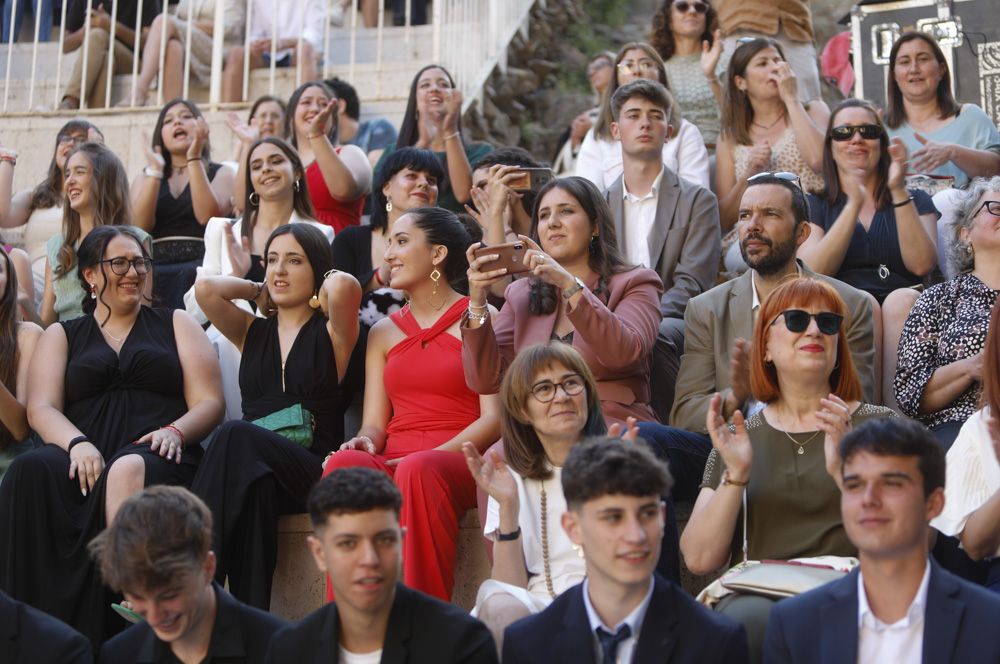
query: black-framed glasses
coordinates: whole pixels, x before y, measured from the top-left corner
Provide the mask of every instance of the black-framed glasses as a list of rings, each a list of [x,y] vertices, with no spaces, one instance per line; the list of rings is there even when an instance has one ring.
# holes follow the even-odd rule
[[[549,403],[555,398],[557,390],[560,386],[567,396],[574,396],[580,394],[585,389],[586,385],[585,381],[582,375],[574,373],[564,377],[562,381],[554,383],[550,381],[542,381],[532,386],[531,391],[533,397],[541,403]]]
[[[780,318],[784,317],[785,325],[790,332],[797,333],[804,332],[809,326],[810,320],[815,319],[819,330],[823,335],[832,336],[838,334],[843,320],[843,315],[830,312],[811,313],[803,310],[790,309],[782,312],[772,321],[772,325]]]
[[[119,276],[123,276],[127,274],[130,268],[134,267],[137,275],[144,275],[148,273],[152,267],[153,261],[145,257],[138,257],[134,259],[130,259],[123,257],[116,257],[116,258],[100,260],[100,263],[108,263],[113,273]]]
[[[864,140],[874,140],[882,137],[882,128],[875,124],[845,125],[834,126],[831,130],[831,137],[833,141],[843,142],[851,140],[856,133],[859,133]]]
[[[58,137],[58,143],[63,144],[73,144],[74,146],[78,146],[88,141],[87,135],[71,134],[63,134]]]
[[[972,217],[978,216],[979,212],[984,208],[987,208],[988,213],[996,217],[1000,217],[1000,201],[989,200],[983,202],[976,210]]]
[[[708,5],[702,2],[694,1],[696,2],[688,2],[685,0],[679,0],[673,4],[678,12],[683,14],[692,9],[699,14],[706,14],[708,9]]]

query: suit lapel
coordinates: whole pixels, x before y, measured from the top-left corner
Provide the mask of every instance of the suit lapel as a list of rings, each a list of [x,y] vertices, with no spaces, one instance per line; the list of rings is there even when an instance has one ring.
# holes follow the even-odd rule
[[[820,629],[822,664],[840,664],[844,662],[855,662],[857,658],[858,632],[858,602],[857,587],[859,570],[855,569],[845,578],[832,584],[829,589],[830,601],[820,609],[820,613],[822,629]]]
[[[624,213],[624,191],[623,176],[619,176],[609,188],[606,193],[608,203],[612,213],[614,229],[619,248],[624,254],[625,242]]]
[[[408,642],[412,634],[413,612],[413,592],[401,584],[397,584],[395,597],[388,621],[381,659],[383,663],[400,664],[408,661]]]
[[[582,664],[595,664],[595,653],[590,626],[583,600],[583,584],[581,583],[565,592],[573,593],[568,599],[560,631],[552,636],[551,647],[548,652],[556,656],[555,661],[572,662]]]
[[[676,603],[676,589],[657,575],[654,575],[654,590],[641,629],[633,660],[634,664],[643,664],[669,661],[678,638],[677,629],[677,617],[679,610]]]
[[[964,604],[957,598],[960,588],[955,579],[945,574],[935,562],[930,561],[931,569],[925,611],[923,646],[923,662],[950,662],[964,611]]]
[[[731,352],[732,342],[741,337],[749,341],[753,338],[753,316],[752,312],[753,300],[753,286],[751,282],[751,271],[749,270],[735,280],[734,286],[730,292],[729,311],[730,328],[733,335],[727,348],[722,351],[728,356]]]
[[[650,258],[650,267],[660,273],[658,267],[665,245],[667,234],[672,225],[679,195],[679,183],[676,175],[664,167],[659,189],[653,227],[648,237],[648,246]]]

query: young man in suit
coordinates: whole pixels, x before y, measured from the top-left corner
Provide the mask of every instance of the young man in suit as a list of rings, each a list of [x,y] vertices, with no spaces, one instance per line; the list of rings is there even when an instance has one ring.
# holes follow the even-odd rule
[[[869,421],[843,438],[840,448],[843,487],[841,505],[845,531],[859,551],[860,566],[848,576],[797,597],[777,603],[772,610],[765,638],[764,659],[767,663],[804,662],[820,664],[842,662],[907,664],[925,662],[937,664],[975,662],[1000,662],[1000,637],[995,624],[1000,612],[1000,597],[945,571],[928,557],[928,524],[944,507],[945,454],[934,436],[919,423],[896,418]]]
[[[508,664],[571,662],[582,664],[710,663],[715,662],[737,663],[749,661],[744,627],[719,614],[712,613],[687,595],[680,587],[655,574],[666,510],[660,497],[670,490],[671,479],[665,463],[657,459],[643,441],[626,441],[616,438],[599,438],[573,446],[562,471],[562,484],[568,510],[562,517],[562,526],[585,558],[587,580],[558,596],[546,610],[512,624],[504,633],[502,661]]]
[[[721,247],[718,201],[711,191],[681,178],[663,164],[662,148],[675,129],[667,123],[674,101],[671,95],[658,81],[638,79],[616,89],[611,100],[612,115],[611,134],[622,144],[623,174],[604,192],[612,213],[618,242],[628,262],[656,270],[665,288],[661,298],[662,320],[653,360],[651,404],[662,421],[666,422],[674,396],[674,387],[684,343],[684,312],[689,299],[711,288],[715,283]]]
[[[364,467],[338,469],[319,482],[310,493],[308,507],[315,533],[307,539],[319,569],[327,574],[337,599],[274,636],[265,661],[272,663],[392,663],[415,662],[493,664],[497,662],[496,646],[486,626],[462,610],[401,585],[402,541],[404,534],[399,522],[402,497],[397,487],[386,475]]]

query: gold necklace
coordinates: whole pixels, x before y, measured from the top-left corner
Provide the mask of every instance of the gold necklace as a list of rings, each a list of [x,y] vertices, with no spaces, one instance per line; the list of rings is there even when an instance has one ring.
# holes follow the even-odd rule
[[[547,512],[547,496],[543,481],[540,494],[541,502],[541,530],[543,565],[546,588],[551,598],[555,599],[556,595],[554,589],[551,573],[550,564],[548,539]]]
[[[817,431],[812,434],[808,439],[803,442],[799,441],[795,438],[787,431],[782,431],[790,440],[798,446],[797,454],[802,455],[804,454],[804,447],[821,433],[821,431]]]

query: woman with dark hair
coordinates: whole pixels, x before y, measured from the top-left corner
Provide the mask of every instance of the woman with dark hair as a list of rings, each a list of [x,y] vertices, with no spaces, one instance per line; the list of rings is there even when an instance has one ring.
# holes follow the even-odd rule
[[[237,145],[233,161],[237,170],[234,180],[233,203],[234,214],[241,214],[246,192],[244,184],[245,180],[245,160],[250,147],[261,138],[275,137],[286,140],[286,108],[284,100],[272,95],[261,95],[252,105],[246,122],[234,111],[227,113],[226,120],[228,126],[237,139]]]
[[[993,121],[975,104],[958,104],[951,91],[951,77],[947,62],[936,40],[925,32],[907,32],[897,40],[890,51],[885,122],[891,138],[901,138],[911,156],[909,164],[910,172],[953,177],[955,188],[964,188],[971,177],[1000,175],[1000,133]]]
[[[312,81],[302,85],[292,93],[287,106],[285,133],[306,167],[306,176],[317,220],[332,227],[336,233],[347,227],[359,225],[364,204],[364,198],[371,190],[372,169],[364,152],[356,146],[338,145],[337,130],[337,99],[331,90],[321,81]]]
[[[468,467],[479,488],[489,496],[483,536],[493,542],[493,567],[491,577],[480,586],[473,614],[488,625],[501,652],[504,629],[516,620],[544,609],[562,592],[584,580],[586,568],[560,524],[561,514],[567,510],[560,482],[562,466],[573,445],[589,437],[605,435],[608,431],[601,413],[597,384],[586,362],[575,349],[556,341],[527,347],[516,356],[505,376],[501,387],[503,460],[491,451],[482,456],[470,443],[462,445]]]
[[[601,191],[612,185],[623,173],[623,159],[620,141],[614,139],[611,133],[611,125],[614,120],[611,108],[611,98],[618,87],[640,78],[659,81],[673,96],[665,65],[659,54],[651,45],[643,42],[629,42],[620,48],[616,56],[612,79],[602,98],[600,114],[583,141],[577,157],[575,175],[586,178]],[[679,104],[673,102],[667,120],[672,129],[663,148],[663,161],[665,166],[687,180],[704,187],[709,188],[709,156],[700,131],[690,122],[682,118]]]
[[[65,171],[62,233],[50,237],[46,244],[47,265],[44,292],[39,313],[42,323],[47,326],[58,320],[63,321],[82,316],[87,294],[76,277],[77,261],[77,248],[94,228],[106,225],[131,225],[133,221],[126,175],[122,163],[112,151],[98,143],[85,143],[73,149],[66,160]],[[134,228],[135,233],[149,250],[149,236],[142,229]],[[149,296],[150,280],[144,280],[145,294]]]
[[[34,307],[38,307],[45,282],[45,270],[46,242],[61,231],[63,218],[63,191],[67,158],[73,149],[87,141],[103,143],[103,134],[93,125],[85,120],[70,120],[59,130],[52,158],[44,180],[32,188],[13,193],[13,178],[17,154],[0,150],[0,226],[4,240],[27,251],[30,260],[33,277]]]
[[[670,84],[685,118],[697,126],[707,144],[713,146],[718,138],[720,122],[719,110],[724,100],[722,89],[716,70],[723,47],[715,10],[708,2],[700,0],[665,0],[653,16],[649,42],[663,59]]]
[[[35,446],[29,439],[31,433],[26,412],[28,369],[35,346],[42,332],[38,326],[29,322],[21,322],[18,309],[18,281],[11,258],[5,250],[0,247],[0,479],[14,456]]]
[[[208,124],[197,105],[187,99],[173,99],[164,105],[158,117],[150,145],[145,148],[147,165],[132,184],[131,198],[135,213],[135,225],[153,234],[158,271],[154,286],[154,296],[158,306],[183,309],[183,295],[193,284],[197,268],[204,256],[203,237],[209,218],[229,214],[233,188],[233,170],[211,161]]]
[[[435,153],[444,166],[445,176],[439,183],[439,206],[457,213],[463,211],[463,204],[470,201],[472,182],[471,165],[493,149],[489,144],[466,142],[461,123],[463,94],[456,87],[450,74],[440,65],[429,65],[419,70],[412,81],[408,100],[396,143],[385,150],[375,168],[377,173],[394,149],[409,147],[428,149]]]
[[[404,496],[400,522],[408,533],[404,541],[403,573],[405,584],[448,602],[452,594],[458,526],[462,513],[476,505],[475,483],[467,470],[460,446],[468,441],[482,452],[499,437],[499,400],[495,394],[480,396],[468,389],[463,378],[458,322],[467,307],[465,251],[470,242],[466,229],[452,212],[434,207],[412,209],[393,223],[384,259],[390,266],[390,287],[407,292],[409,302],[403,309],[376,323],[369,333],[366,356],[366,377],[363,422],[357,436],[344,443],[326,462],[325,475],[340,467],[367,466],[391,475]]]
[[[649,404],[652,352],[661,319],[659,299],[663,287],[655,270],[627,265],[618,250],[610,208],[596,187],[584,178],[570,177],[554,180],[540,190],[533,213],[531,238],[520,236],[528,248],[522,262],[532,270],[528,278],[517,279],[505,290],[505,305],[494,317],[485,300],[492,284],[508,275],[505,269],[483,269],[498,257],[494,254],[475,257],[476,244],[468,249],[470,304],[461,326],[463,367],[468,385],[481,394],[497,393],[508,364],[522,347],[556,338],[574,346],[591,367],[600,389],[602,409],[607,421],[623,423],[630,416],[642,421],[657,419]],[[492,204],[488,214],[496,214]]]
[[[76,627],[98,645],[115,631],[108,596],[87,553],[87,543],[113,519],[119,506],[130,495],[153,483],[190,485],[202,452],[200,441],[219,423],[223,411],[218,365],[204,331],[186,312],[144,307],[143,285],[151,275],[152,261],[133,228],[106,225],[93,228],[81,242],[76,259],[86,315],[49,327],[39,340],[29,376],[28,420],[46,445],[16,457],[0,487],[0,586],[13,596]],[[67,182],[67,196],[74,197],[73,183]]]
[[[823,173],[826,186],[821,194],[809,195],[811,234],[798,250],[798,256],[815,272],[831,276],[872,294],[881,304],[894,289],[916,286],[937,265],[936,236],[937,212],[929,195],[921,191],[906,189],[907,151],[900,138],[889,140],[875,107],[866,100],[848,99],[839,104],[831,115],[824,142]]]
[[[239,375],[244,420],[229,420],[215,434],[191,489],[207,503],[215,516],[213,549],[218,559],[216,578],[221,585],[228,578],[230,591],[239,599],[258,608],[268,609],[277,551],[277,521],[279,514],[303,512],[308,491],[321,475],[321,459],[342,441],[343,419],[338,390],[358,334],[357,312],[361,291],[354,277],[333,269],[329,241],[310,223],[281,225],[270,234],[263,252],[266,261],[265,280],[255,282],[235,276],[209,276],[195,283],[197,302],[214,326],[242,353]],[[256,316],[237,305],[240,300],[253,301],[268,317]],[[295,440],[280,433],[281,423],[297,422]]]

